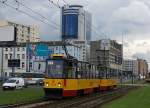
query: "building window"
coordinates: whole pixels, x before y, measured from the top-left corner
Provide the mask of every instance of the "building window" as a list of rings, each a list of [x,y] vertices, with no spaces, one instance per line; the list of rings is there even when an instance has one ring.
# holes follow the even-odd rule
[[[8,59],[8,54],[5,54],[5,59]]]
[[[12,54],[10,54],[10,59],[12,59]]]
[[[17,54],[17,59],[20,59],[20,54]]]
[[[7,77],[7,72],[5,72],[5,77]]]
[[[23,46],[22,51],[25,51],[25,48]]]
[[[29,65],[29,67],[32,67],[32,62],[30,62]]]
[[[10,47],[10,51],[13,51],[12,47],[11,49]]]
[[[25,66],[25,63],[23,61],[22,63],[22,68],[26,67]]]
[[[22,59],[25,59],[25,54],[22,54]]]
[[[20,48],[18,46],[17,51],[20,51]]]
[[[8,51],[8,48],[5,48],[5,51]]]

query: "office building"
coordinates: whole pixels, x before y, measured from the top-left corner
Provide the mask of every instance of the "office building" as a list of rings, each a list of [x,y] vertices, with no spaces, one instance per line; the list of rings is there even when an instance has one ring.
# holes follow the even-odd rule
[[[115,77],[120,76],[120,75],[122,71],[122,62],[123,56],[122,56],[123,54],[122,45],[118,43],[114,40],[106,39],[101,39],[103,40],[95,41],[91,41],[90,55],[90,59],[91,63],[98,65],[100,67],[102,76],[107,76],[105,77],[113,76]]]
[[[139,65],[137,60],[128,59],[124,59],[126,60],[123,60],[123,72],[124,76],[126,76],[131,77],[133,74],[134,77],[138,77],[139,73],[138,75],[138,65]]]
[[[79,5],[66,5],[62,7],[62,39],[69,39],[79,41],[90,41],[91,39],[91,29],[92,23],[91,14],[88,12],[84,10],[83,6]]]

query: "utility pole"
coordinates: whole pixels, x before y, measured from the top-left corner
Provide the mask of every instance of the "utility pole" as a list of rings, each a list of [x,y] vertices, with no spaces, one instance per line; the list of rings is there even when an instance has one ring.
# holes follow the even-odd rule
[[[123,79],[123,64],[124,66],[123,62],[124,58],[123,55],[124,57],[123,53],[123,49],[124,39],[123,33],[122,36],[122,50],[121,54],[122,52],[122,57],[119,59],[123,59],[121,61],[121,80],[120,81],[122,87]]]
[[[134,83],[134,79],[133,74],[134,69],[133,68],[134,68],[134,64],[132,60],[132,84]]]
[[[27,55],[26,58],[26,72],[30,72],[30,51],[29,53],[30,49],[30,27],[28,27],[28,34],[26,44],[26,51]]]
[[[106,55],[106,49],[104,45],[104,64],[105,70],[106,80],[108,76],[107,75],[107,68]]]
[[[3,47],[2,45],[1,52],[1,75],[2,79],[4,76],[4,72],[2,71],[4,71],[3,66]]]
[[[12,58],[10,55],[10,59],[16,60],[15,59],[15,45],[13,49]],[[15,71],[15,67],[13,65],[12,67],[12,77],[14,75]]]

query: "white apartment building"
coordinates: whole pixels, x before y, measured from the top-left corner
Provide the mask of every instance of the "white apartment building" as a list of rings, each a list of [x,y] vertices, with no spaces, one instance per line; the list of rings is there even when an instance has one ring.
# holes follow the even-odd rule
[[[19,42],[27,42],[29,40],[31,42],[39,42],[40,38],[39,27],[36,25],[28,25],[20,24],[8,21],[2,20],[0,20],[0,25],[1,29],[3,27],[9,26],[12,27],[10,26],[14,27],[14,32],[15,36],[13,36],[17,39],[14,41]]]
[[[78,46],[80,49],[81,47],[80,60],[80,61],[84,61],[89,62],[90,58],[90,45],[86,42],[88,41],[74,41],[74,44]]]
[[[3,76],[9,76],[10,74],[11,72],[12,74],[12,68],[10,67],[8,67],[8,60],[13,59],[20,59],[20,67],[16,67],[14,68],[14,72],[26,72],[26,61],[27,63],[26,56],[26,46],[17,46],[15,47],[0,47],[0,70],[1,76],[3,73]],[[3,57],[2,55],[3,53]]]
[[[17,46],[11,47],[0,47],[0,75],[7,76],[11,76],[9,75],[13,72],[17,73],[28,72],[44,72],[45,70],[46,65],[44,59],[41,57],[30,56],[30,59],[27,58],[28,54],[27,52],[27,48],[25,43],[22,44]],[[20,67],[15,67],[14,70],[14,72],[11,67],[8,67],[8,60],[10,60],[11,59],[20,59]],[[40,69],[39,67],[40,64]],[[2,55],[3,53],[3,57]]]
[[[27,51],[27,47],[26,43],[18,43],[18,45],[11,46],[9,45],[4,47],[0,47],[0,75],[6,76],[10,76],[10,75],[12,72],[12,68],[8,67],[8,60],[13,59],[20,59],[20,67],[16,67],[14,68],[14,72],[19,72],[17,73],[26,72],[38,72],[42,73],[45,72],[46,64],[46,58],[50,57],[50,55],[47,56],[49,57],[41,56],[33,56],[35,55],[30,56],[30,59],[27,59],[28,54]],[[48,49],[52,52],[50,53],[61,54],[65,54],[65,52],[62,46],[62,42],[60,41],[52,42],[53,41],[49,42],[41,42],[33,43],[33,45],[39,45],[37,44],[42,43],[48,45]],[[67,45],[67,49],[69,54],[72,56],[73,56],[79,60],[83,60],[82,50],[80,47],[73,45]],[[39,66],[40,64],[40,68],[39,70]]]

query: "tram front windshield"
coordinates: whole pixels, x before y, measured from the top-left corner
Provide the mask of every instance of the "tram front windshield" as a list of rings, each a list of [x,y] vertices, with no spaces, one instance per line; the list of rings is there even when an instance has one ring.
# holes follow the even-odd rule
[[[62,60],[48,60],[47,63],[47,73],[48,77],[53,78],[62,78],[63,76],[63,69],[64,65],[63,67],[64,61]]]

